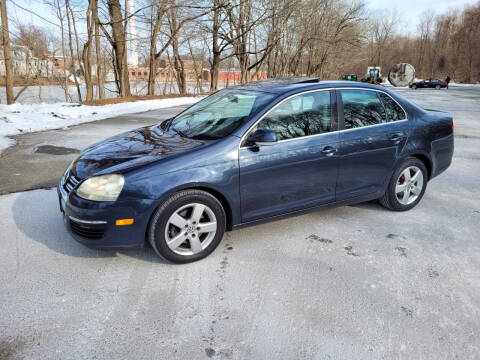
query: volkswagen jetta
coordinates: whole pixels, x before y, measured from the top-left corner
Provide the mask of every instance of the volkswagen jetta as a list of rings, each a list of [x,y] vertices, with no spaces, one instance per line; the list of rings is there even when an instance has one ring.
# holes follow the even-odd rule
[[[368,84],[336,81],[330,82],[308,80],[269,81],[228,88],[210,95],[176,116],[161,123],[120,134],[86,148],[67,169],[58,186],[60,206],[68,227],[79,242],[94,247],[126,247],[143,245],[147,240],[159,255],[173,262],[183,263],[198,260],[210,254],[219,244],[225,231],[318,209],[379,199],[386,208],[397,211],[409,210],[418,204],[426,190],[427,182],[445,170],[451,163],[454,146],[452,117],[448,113],[423,109],[388,89]]]

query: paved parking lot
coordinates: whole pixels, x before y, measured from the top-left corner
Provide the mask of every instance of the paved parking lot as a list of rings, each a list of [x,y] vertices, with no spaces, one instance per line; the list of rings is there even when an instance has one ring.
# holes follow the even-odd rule
[[[189,265],[172,265],[160,261],[150,248],[125,251],[99,251],[89,249],[75,242],[64,229],[54,190],[34,190],[0,196],[0,358],[73,359],[133,358],[190,359],[204,358],[261,359],[477,359],[480,353],[480,195],[479,191],[480,159],[480,88],[458,88],[445,91],[399,89],[401,93],[423,106],[453,112],[455,121],[456,145],[453,165],[446,172],[429,183],[425,197],[416,209],[403,213],[389,212],[373,202],[331,209],[228,233],[216,251],[204,260]],[[57,140],[52,136],[47,144],[75,148],[67,139],[69,132],[64,131],[66,137]]]

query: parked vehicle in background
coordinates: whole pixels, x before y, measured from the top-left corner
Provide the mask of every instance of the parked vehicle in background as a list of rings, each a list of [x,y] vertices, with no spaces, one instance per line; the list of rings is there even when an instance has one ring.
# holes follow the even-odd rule
[[[361,81],[364,82],[376,85],[380,85],[383,81],[383,79],[381,73],[381,68],[378,66],[375,65],[367,67],[367,72],[365,76]]]
[[[418,204],[424,194],[428,181],[449,167],[452,159],[454,143],[452,117],[449,113],[424,110],[390,90],[374,85],[348,81],[284,82],[268,81],[223,89],[202,100],[175,117],[164,122],[118,135],[88,147],[67,169],[58,187],[60,207],[67,225],[78,241],[93,247],[139,246],[148,241],[157,254],[173,262],[184,263],[198,260],[210,254],[218,245],[226,231],[317,209],[378,199],[385,208],[397,211],[409,210]]]
[[[445,88],[449,85],[448,84],[447,82],[439,79],[431,78],[430,79],[420,80],[422,81],[413,82],[409,87],[413,89],[420,88],[433,88],[438,89]]]
[[[358,81],[358,76],[355,74],[346,74],[342,76],[342,80],[349,81]]]

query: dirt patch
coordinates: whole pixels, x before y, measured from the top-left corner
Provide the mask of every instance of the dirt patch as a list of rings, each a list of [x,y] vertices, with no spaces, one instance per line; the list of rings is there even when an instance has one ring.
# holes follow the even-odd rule
[[[427,268],[427,273],[429,278],[435,278],[440,276],[439,272],[432,267],[428,267],[430,268]]]
[[[397,252],[398,250],[399,256],[406,257],[407,257],[407,253],[406,250],[408,250],[404,247],[395,247],[395,249]]]
[[[332,243],[334,242],[330,239],[321,237],[315,234],[311,234],[306,238],[309,239],[311,241],[317,241],[323,243]]]
[[[390,239],[407,239],[404,236],[396,234],[391,233],[387,235],[387,238]]]
[[[122,97],[102,99],[100,101],[99,99],[87,102],[87,100],[81,104],[92,106],[100,106],[109,104],[113,104],[127,102],[132,102],[145,100],[162,99],[174,98],[183,97],[193,97],[198,95],[186,94],[188,95],[170,94],[166,95],[154,95],[138,96]],[[202,93],[199,95],[207,95],[207,93]]]
[[[77,149],[71,148],[58,146],[48,145],[42,145],[36,147],[34,152],[37,153],[47,154],[54,155],[64,155],[77,153],[81,152]]]
[[[19,352],[24,346],[26,344],[22,341],[17,339],[10,341],[0,339],[0,359],[5,360],[13,358],[15,354]]]
[[[343,248],[347,251],[347,255],[353,256],[358,258],[359,254],[353,251],[353,247],[351,246],[347,246]]]
[[[213,357],[216,353],[216,351],[212,348],[205,348],[205,352],[206,354],[209,358]]]
[[[401,307],[401,308],[404,313],[407,317],[413,317],[413,310],[404,306]]]

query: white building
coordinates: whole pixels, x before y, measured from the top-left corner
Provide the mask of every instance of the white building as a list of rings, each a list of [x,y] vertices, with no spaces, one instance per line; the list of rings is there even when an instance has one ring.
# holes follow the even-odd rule
[[[136,27],[135,20],[135,16],[130,15],[134,14],[135,10],[134,0],[126,0],[125,5],[126,3],[126,17],[130,16],[127,23],[128,24],[127,29],[127,63],[128,67],[134,67],[134,68],[138,67],[138,59],[137,42]]]
[[[53,76],[54,66],[53,61],[41,59],[34,57],[30,49],[24,46],[16,45],[12,45],[11,48],[13,71],[15,76],[28,77],[36,77],[49,78]],[[6,76],[5,64],[3,48],[0,45],[0,76]]]

